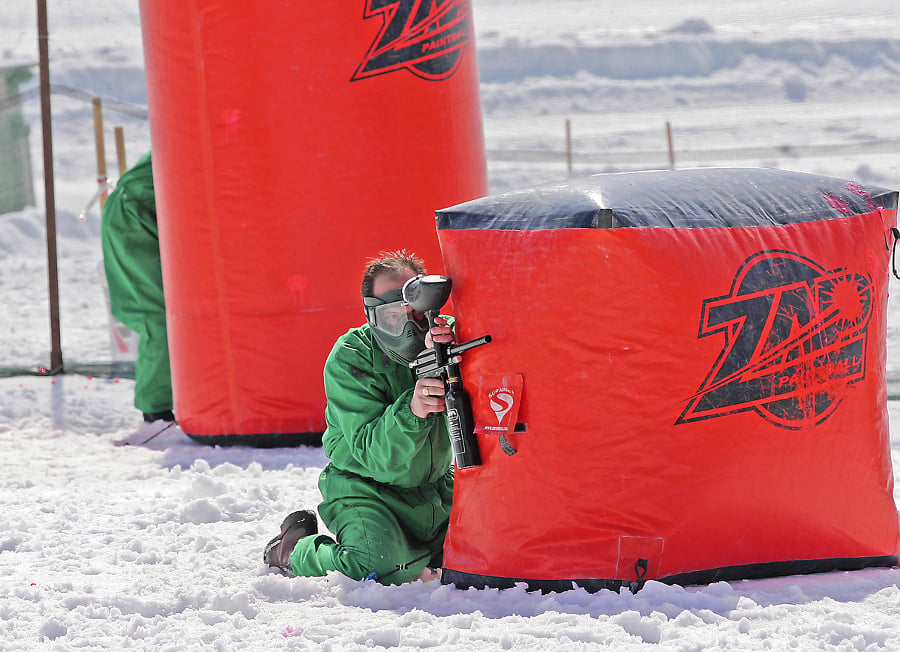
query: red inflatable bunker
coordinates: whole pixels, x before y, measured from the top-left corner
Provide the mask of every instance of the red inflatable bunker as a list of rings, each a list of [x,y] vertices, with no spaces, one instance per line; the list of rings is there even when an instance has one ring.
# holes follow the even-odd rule
[[[828,177],[764,169],[699,169],[693,170],[602,175],[479,199],[437,212],[437,225],[445,266],[454,283],[454,304],[462,341],[490,333],[494,342],[464,355],[463,381],[471,396],[483,465],[458,471],[444,562],[444,581],[461,586],[509,586],[518,580],[543,589],[639,587],[647,578],[682,584],[896,564],[898,557],[898,518],[894,501],[886,397],[886,313],[888,266],[899,193]]]
[[[470,0],[439,0],[428,3],[388,3],[365,0],[294,2],[219,0],[163,2],[140,1],[176,416],[183,431],[205,443],[275,445],[307,441],[325,430],[322,367],[336,337],[364,320],[359,284],[365,260],[384,250],[407,248],[421,255],[436,273],[440,271],[440,253],[433,221],[434,209],[485,195],[487,186]]]

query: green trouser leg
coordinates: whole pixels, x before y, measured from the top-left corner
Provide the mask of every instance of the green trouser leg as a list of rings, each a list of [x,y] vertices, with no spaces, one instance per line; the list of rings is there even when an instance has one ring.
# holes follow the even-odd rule
[[[105,269],[109,290],[111,312],[122,323],[139,334],[139,351],[135,366],[136,383],[134,405],[143,412],[152,413],[173,409],[172,385],[169,358],[159,244],[155,213],[129,194],[125,184],[111,194],[104,207],[101,230]]]
[[[426,566],[440,566],[452,497],[452,476],[448,475],[435,483],[412,489],[405,489],[378,484],[351,474],[341,473],[328,466],[321,476],[320,485],[324,501],[318,508],[323,521],[336,538],[315,534],[299,540],[290,558],[293,572],[298,576],[323,576],[329,571],[336,570],[353,579],[360,580],[374,573],[380,583],[397,584],[414,580]]]
[[[156,413],[173,409],[172,385],[165,313],[146,313],[138,324],[138,354],[135,364],[135,387],[134,404],[136,408],[146,413]]]

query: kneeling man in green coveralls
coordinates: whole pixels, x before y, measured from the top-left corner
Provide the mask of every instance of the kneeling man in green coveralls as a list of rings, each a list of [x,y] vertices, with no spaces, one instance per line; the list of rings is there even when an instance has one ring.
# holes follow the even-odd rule
[[[324,378],[327,403],[323,448],[330,461],[320,476],[319,486],[323,499],[318,512],[334,538],[318,533],[316,514],[309,510],[296,511],[285,518],[279,534],[265,547],[264,562],[292,576],[323,576],[334,569],[355,580],[373,578],[384,584],[397,584],[418,579],[436,579],[442,563],[443,545],[450,514],[453,484],[452,451],[445,418],[429,418],[445,410],[442,379],[417,379],[408,365],[433,340],[443,343],[453,343],[452,323],[440,316],[429,334],[425,316],[412,310],[402,299],[401,289],[406,281],[425,272],[423,263],[414,255],[399,250],[369,262],[362,278],[362,296],[368,323],[351,330],[339,338],[325,363]]]

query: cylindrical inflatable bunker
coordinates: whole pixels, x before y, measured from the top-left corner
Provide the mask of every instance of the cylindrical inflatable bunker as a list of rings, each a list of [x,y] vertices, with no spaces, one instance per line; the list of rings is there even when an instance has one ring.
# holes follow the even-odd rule
[[[459,586],[509,586],[517,580],[545,589],[639,587],[647,578],[682,584],[896,564],[898,557],[898,519],[894,501],[886,399],[886,312],[888,265],[897,210],[897,192],[809,174],[760,169],[701,169],[601,175],[484,198],[437,212],[438,233],[447,272],[452,278],[460,341],[487,333],[493,343],[463,355],[463,379],[472,401],[483,466],[458,471],[442,578]]]
[[[140,1],[176,416],[185,433],[211,444],[284,445],[324,431],[324,391],[320,372],[336,337],[364,320],[359,284],[365,261],[383,250],[405,248],[419,254],[436,272],[442,269],[433,219],[434,209],[482,196],[487,192],[475,48],[469,0],[440,0],[428,3],[381,3],[370,0],[304,3],[223,1],[163,2]]]

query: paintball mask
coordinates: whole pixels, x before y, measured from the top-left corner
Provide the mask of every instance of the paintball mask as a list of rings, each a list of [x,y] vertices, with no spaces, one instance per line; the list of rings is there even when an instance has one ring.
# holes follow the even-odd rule
[[[428,330],[428,325],[423,315],[416,313],[402,297],[402,289],[397,289],[376,297],[363,297],[366,317],[378,345],[391,359],[405,366],[412,362],[425,347],[425,336]]]

